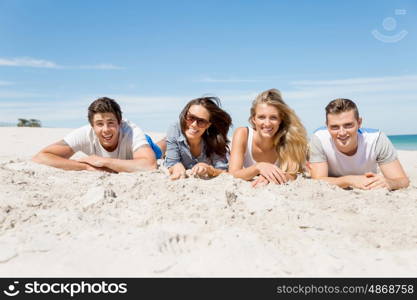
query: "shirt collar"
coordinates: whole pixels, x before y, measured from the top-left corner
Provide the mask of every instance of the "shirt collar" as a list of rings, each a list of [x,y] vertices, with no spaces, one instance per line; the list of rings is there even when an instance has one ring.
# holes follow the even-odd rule
[[[178,122],[179,134],[178,141],[182,142],[189,147],[187,140],[185,136],[182,131],[180,122],[179,124]],[[202,154],[205,153],[206,149],[206,144],[203,138],[201,139],[202,149]]]

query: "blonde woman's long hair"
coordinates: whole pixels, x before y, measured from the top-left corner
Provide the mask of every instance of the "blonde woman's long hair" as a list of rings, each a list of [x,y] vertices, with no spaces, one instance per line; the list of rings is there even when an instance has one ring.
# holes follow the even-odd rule
[[[278,155],[278,159],[280,167],[283,171],[293,175],[304,172],[308,154],[308,140],[305,128],[296,114],[284,101],[279,90],[275,89],[270,89],[263,92],[256,97],[252,104],[249,121],[254,130],[256,130],[253,120],[256,114],[256,108],[258,104],[265,104],[273,106],[278,110],[281,121],[279,128],[274,138],[274,143]]]

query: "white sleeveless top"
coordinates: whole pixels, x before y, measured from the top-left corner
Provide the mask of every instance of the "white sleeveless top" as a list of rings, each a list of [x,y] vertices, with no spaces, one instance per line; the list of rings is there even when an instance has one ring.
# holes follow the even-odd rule
[[[376,147],[376,142],[380,134],[379,130],[366,129],[362,128],[358,130],[358,146],[357,151],[354,155],[350,156],[344,154],[337,149],[327,129],[325,128],[320,128],[313,134],[319,138],[326,156],[328,164],[328,171],[330,176],[361,175],[367,172],[377,173],[377,163],[375,147]]]
[[[246,168],[247,168],[257,163],[258,162],[253,159],[252,153],[253,139],[254,131],[252,127],[247,127],[248,129],[248,137],[247,141],[246,150],[244,157],[243,167]],[[278,159],[275,164],[278,166]]]
[[[257,163],[253,158],[252,153],[253,135],[253,128],[249,127],[247,127],[248,129],[248,136],[246,150],[244,157],[244,161],[243,166],[245,168],[247,168]]]

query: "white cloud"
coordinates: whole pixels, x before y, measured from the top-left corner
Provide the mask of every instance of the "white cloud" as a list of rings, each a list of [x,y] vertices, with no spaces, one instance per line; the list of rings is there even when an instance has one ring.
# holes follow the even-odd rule
[[[28,57],[23,57],[19,58],[14,58],[10,59],[0,58],[0,66],[24,67],[46,68],[59,68],[59,66],[55,63],[54,62],[40,59],[36,59]]]
[[[9,99],[29,98],[36,98],[43,97],[47,97],[47,95],[39,93],[28,92],[20,91],[1,91],[0,89],[0,101],[1,101],[2,98]],[[0,106],[4,103],[0,102],[0,105]]]
[[[105,63],[94,65],[67,66],[57,64],[56,62],[41,59],[37,59],[28,57],[23,57],[19,58],[0,58],[0,66],[17,67],[27,67],[38,68],[61,69],[86,69],[109,70],[116,70],[125,69],[122,67],[111,64]]]

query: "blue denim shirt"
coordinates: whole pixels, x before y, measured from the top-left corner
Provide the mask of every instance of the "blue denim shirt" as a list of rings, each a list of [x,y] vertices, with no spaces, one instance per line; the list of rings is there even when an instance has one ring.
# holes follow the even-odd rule
[[[202,149],[201,153],[198,157],[194,157],[192,154],[186,138],[182,132],[179,122],[170,126],[168,130],[166,139],[167,145],[166,155],[164,163],[164,166],[168,168],[171,167],[180,162],[184,165],[185,169],[190,169],[199,162],[203,162],[213,166],[213,167],[217,169],[228,170],[228,161],[227,157],[221,157],[217,154],[213,154],[209,157],[206,156],[205,149],[206,146],[204,140],[202,140]]]

